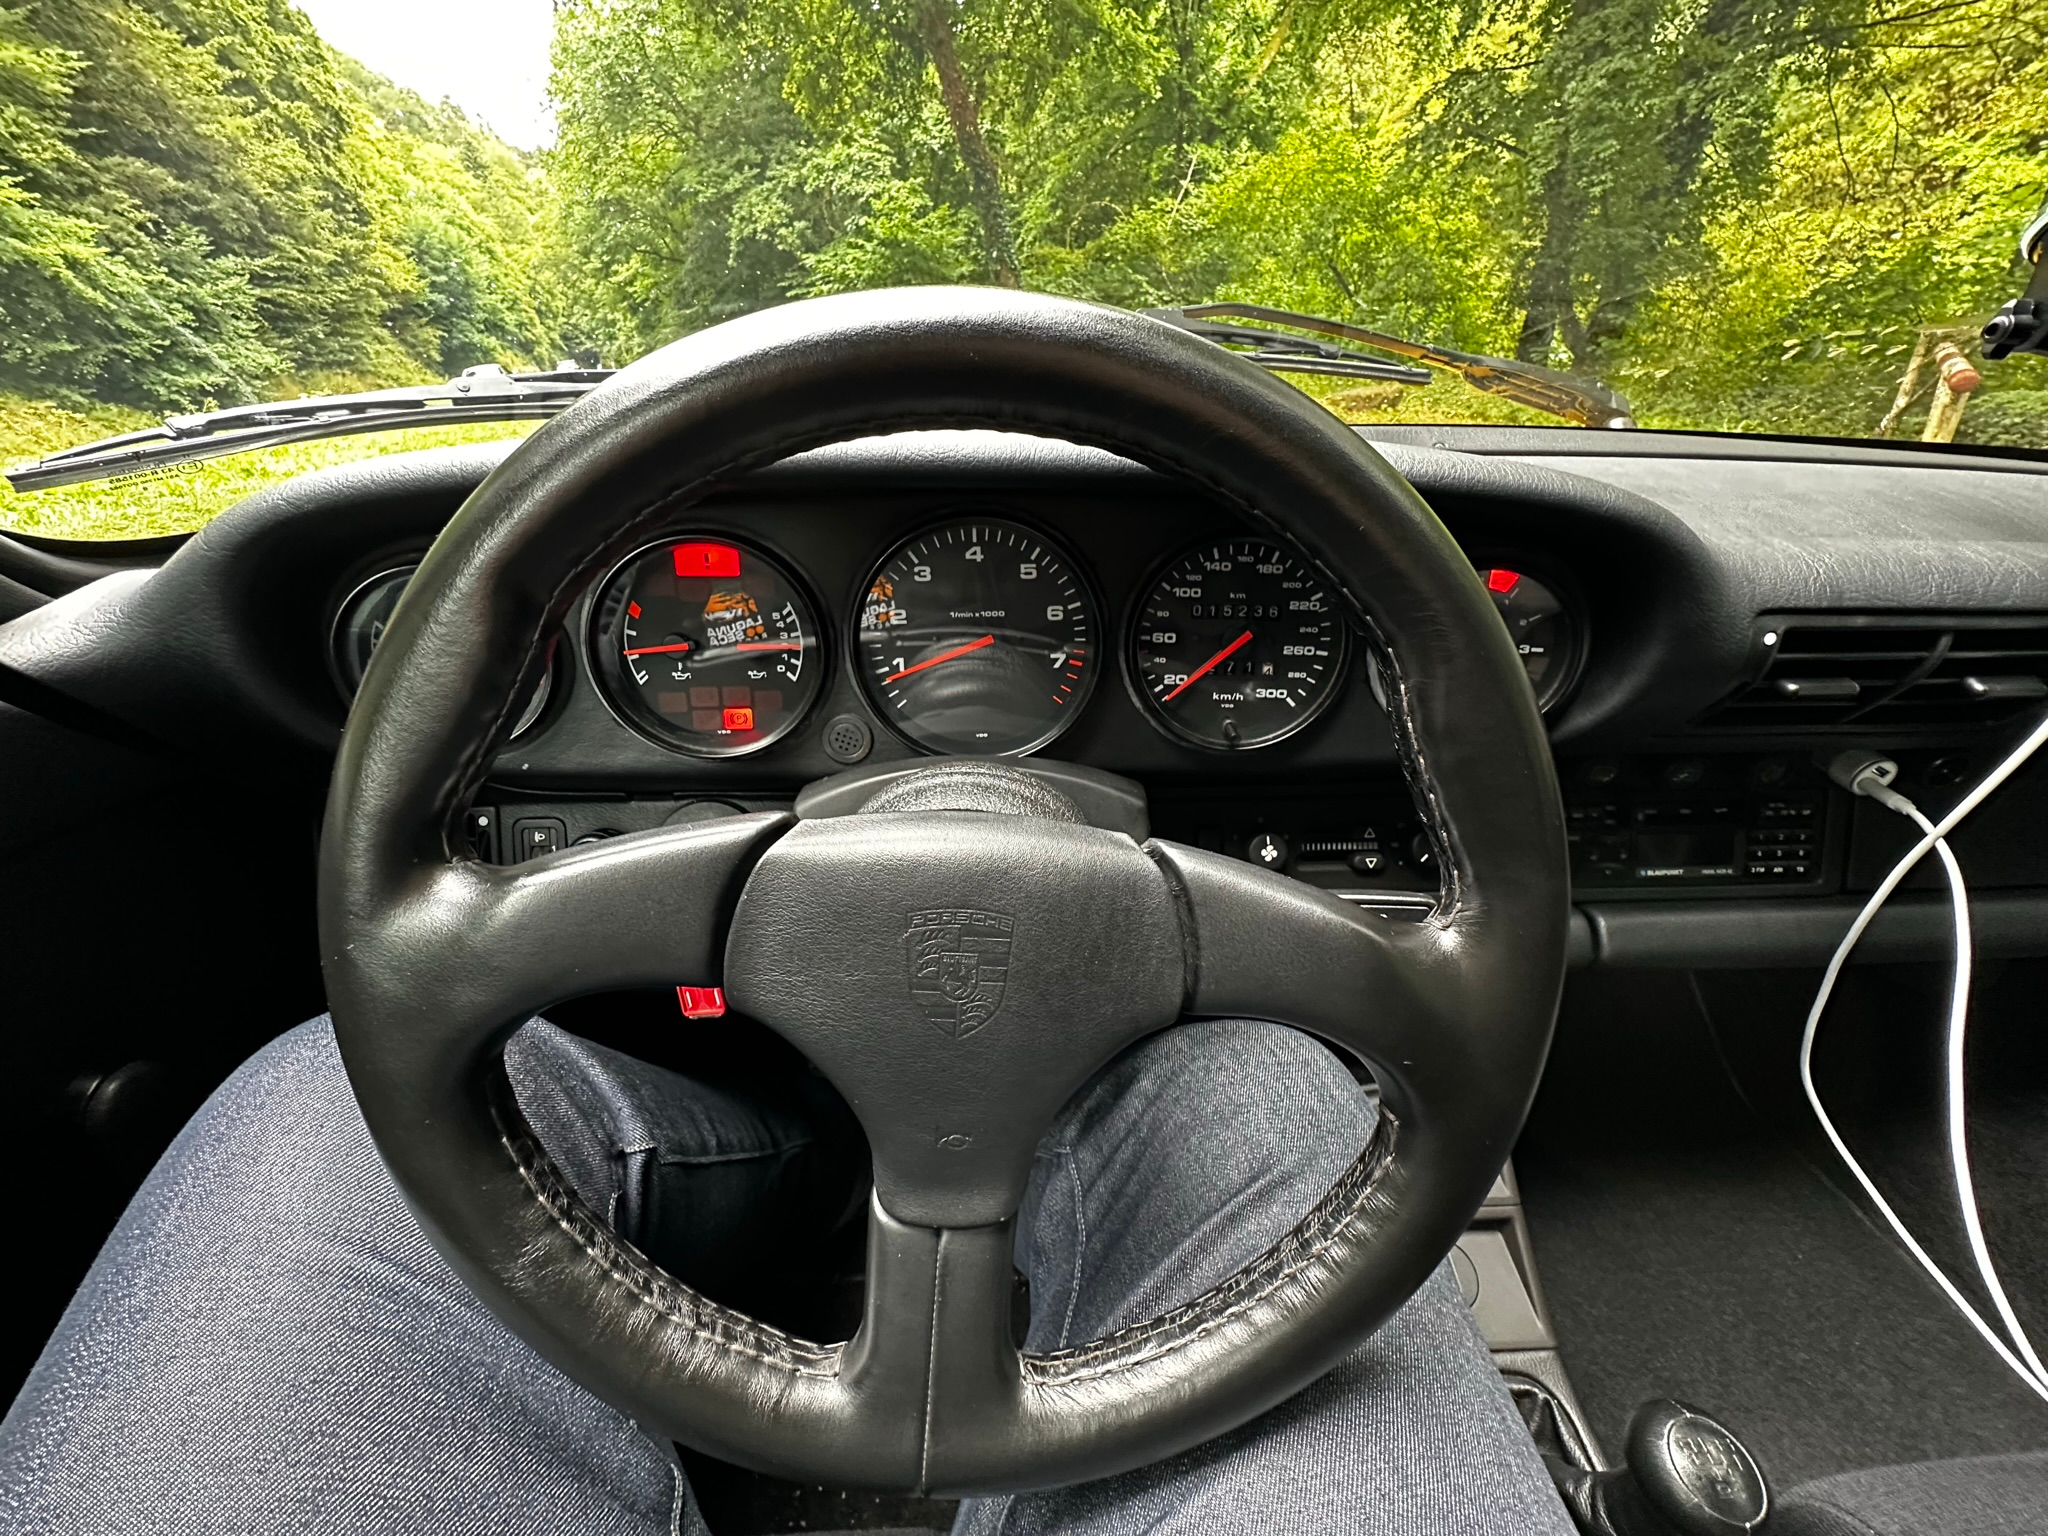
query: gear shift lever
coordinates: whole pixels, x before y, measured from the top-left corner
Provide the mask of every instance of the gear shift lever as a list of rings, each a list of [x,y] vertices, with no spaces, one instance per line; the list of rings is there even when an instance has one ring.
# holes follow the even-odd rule
[[[1761,1527],[1769,1511],[1769,1491],[1761,1470],[1734,1434],[1710,1416],[1673,1400],[1654,1400],[1637,1410],[1627,1433],[1625,1469],[1592,1473],[1545,1457],[1559,1491],[1580,1530],[1590,1536],[1749,1536]]]

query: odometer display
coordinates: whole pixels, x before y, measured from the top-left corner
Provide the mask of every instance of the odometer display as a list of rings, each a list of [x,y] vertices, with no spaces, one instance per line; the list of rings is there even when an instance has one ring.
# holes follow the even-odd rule
[[[1333,697],[1346,655],[1346,632],[1325,583],[1300,560],[1266,540],[1229,540],[1195,549],[1168,566],[1137,612],[1130,643],[1132,677],[1141,696],[1171,731],[1202,746],[1228,750],[1255,748],[1280,740],[1307,725]]]
[[[975,518],[942,525],[904,543],[886,557],[869,581],[858,616],[858,670],[876,711],[912,741],[933,751],[966,754],[1015,754],[1041,746],[1070,724],[1089,695],[1097,668],[1093,602],[1073,561],[1051,541],[1024,526],[998,519]]]
[[[592,663],[609,701],[629,724],[663,743],[700,756],[734,756],[763,748],[793,729],[820,690],[823,669],[816,620],[790,574],[755,548],[719,539],[683,538],[664,542],[633,557],[607,580],[593,614]]]

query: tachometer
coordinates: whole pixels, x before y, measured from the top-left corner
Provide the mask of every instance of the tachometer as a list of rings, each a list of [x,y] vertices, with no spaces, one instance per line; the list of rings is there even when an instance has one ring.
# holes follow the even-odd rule
[[[631,558],[606,581],[593,612],[592,663],[607,699],[627,723],[662,743],[702,757],[731,757],[763,748],[793,730],[820,691],[823,670],[816,619],[792,576],[776,561],[752,547],[717,539],[688,537],[666,541]]]
[[[1171,731],[1199,745],[1223,749],[1253,748],[1276,742],[1306,726],[1331,700],[1347,654],[1346,630],[1323,580],[1297,558],[1268,541],[1240,538],[1197,548],[1171,563],[1139,608],[1130,641],[1131,672],[1139,694]]]
[[[914,742],[935,751],[972,754],[1022,754],[1046,743],[1072,722],[1090,693],[1096,668],[1093,601],[1075,564],[1056,544],[1024,526],[998,519],[976,518],[942,525],[905,542],[884,559],[867,586],[858,617],[858,662],[863,683],[878,713]]]

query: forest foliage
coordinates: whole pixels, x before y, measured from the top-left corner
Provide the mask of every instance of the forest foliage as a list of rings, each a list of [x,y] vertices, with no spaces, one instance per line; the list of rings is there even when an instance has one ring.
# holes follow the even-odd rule
[[[449,109],[404,92],[328,49],[288,0],[0,0],[0,388],[57,400],[180,409],[340,384],[408,381],[486,361],[539,355],[548,339],[536,263],[546,202],[541,168]]]
[[[1597,376],[1628,394],[1646,425],[1867,436],[1884,416],[1921,327],[1979,323],[2022,279],[2013,237],[2048,187],[2048,0],[560,0],[554,54],[557,147],[522,156],[450,107],[425,102],[328,50],[287,0],[0,0],[0,389],[66,404],[174,409],[349,381],[398,382],[486,361],[544,364],[571,352],[621,362],[690,329],[791,297],[909,281],[1013,284],[1137,306],[1245,298]],[[1964,437],[2048,447],[2048,364],[1995,364],[1964,422]],[[1351,415],[1483,420],[1493,408],[1442,382],[1337,393]]]

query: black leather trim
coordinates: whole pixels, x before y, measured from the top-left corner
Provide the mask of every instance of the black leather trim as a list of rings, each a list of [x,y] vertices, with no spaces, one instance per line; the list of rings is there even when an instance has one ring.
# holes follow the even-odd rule
[[[1087,820],[1072,800],[1046,779],[1019,767],[987,761],[955,761],[923,767],[885,781],[859,807],[863,814],[952,810],[1030,816],[1083,825]]]

